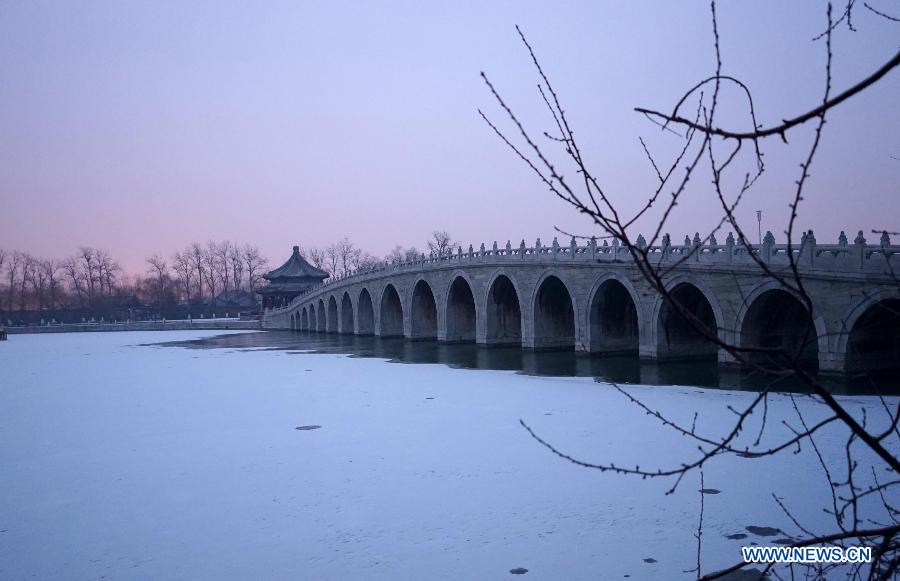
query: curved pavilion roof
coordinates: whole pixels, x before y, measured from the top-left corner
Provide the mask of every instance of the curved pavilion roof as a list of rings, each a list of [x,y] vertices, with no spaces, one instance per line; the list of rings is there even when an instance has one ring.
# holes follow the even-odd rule
[[[309,282],[311,278],[318,282],[329,277],[328,273],[309,264],[302,256],[299,251],[299,246],[294,246],[292,255],[283,265],[263,275],[264,278],[272,282]]]

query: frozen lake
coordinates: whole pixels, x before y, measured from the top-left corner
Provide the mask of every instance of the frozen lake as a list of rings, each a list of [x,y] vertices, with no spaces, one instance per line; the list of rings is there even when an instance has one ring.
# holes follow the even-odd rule
[[[664,495],[672,480],[643,480],[580,468],[555,456],[527,435],[519,420],[568,453],[589,461],[668,468],[696,455],[696,447],[655,422],[612,387],[591,378],[527,376],[506,371],[461,369],[439,364],[401,365],[374,358],[253,348],[191,349],[144,344],[220,335],[219,331],[14,335],[0,347],[0,578],[81,579],[490,579],[513,578],[510,569],[527,568],[526,579],[688,579],[696,561],[695,531],[699,514],[699,474],[689,475],[673,495]],[[799,533],[771,498],[775,491],[806,526],[828,530],[834,525],[823,511],[832,501],[815,455],[806,445],[801,453],[754,460],[725,457],[707,466],[703,546],[704,570],[727,566],[739,560],[741,545],[764,544]],[[754,395],[746,392],[686,387],[633,385],[626,389],[649,405],[689,424],[696,411],[698,429],[715,435],[733,420],[727,406],[737,407]],[[796,417],[788,395],[771,396],[769,438],[785,433],[779,421]],[[871,423],[885,414],[874,397],[841,396],[857,414],[865,407]],[[840,428],[823,430],[816,442],[826,451],[846,438]],[[778,536],[762,537],[747,531],[748,525],[780,528]],[[799,403],[810,420],[822,414],[814,402],[802,397]]]

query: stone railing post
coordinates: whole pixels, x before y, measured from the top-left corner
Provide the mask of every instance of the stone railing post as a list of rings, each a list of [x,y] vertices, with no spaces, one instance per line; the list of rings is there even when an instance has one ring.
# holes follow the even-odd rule
[[[590,256],[591,260],[595,260],[597,252],[597,246],[596,237],[592,236],[590,240],[589,245]]]
[[[647,247],[647,243],[645,238],[644,238],[642,234],[639,234],[636,241],[636,245],[639,249],[643,251]]]
[[[661,250],[661,261],[668,261],[668,256],[671,250],[671,238],[669,233],[665,233],[662,238],[660,246]]]
[[[576,258],[577,252],[577,244],[574,236],[572,236],[570,243],[570,249],[571,257],[573,260]]]
[[[816,253],[816,240],[812,229],[805,234],[801,248],[801,259],[802,263],[810,266],[814,265]]]
[[[525,257],[526,250],[526,246],[523,238],[520,243],[519,253],[520,255],[520,259],[524,259]]]
[[[762,253],[762,259],[765,263],[769,263],[771,259],[773,247],[775,243],[775,238],[771,231],[767,231],[765,235],[763,240]]]
[[[860,270],[864,269],[866,248],[866,240],[863,234],[862,230],[860,230],[855,238],[853,251],[854,259],[853,257],[854,266]]]

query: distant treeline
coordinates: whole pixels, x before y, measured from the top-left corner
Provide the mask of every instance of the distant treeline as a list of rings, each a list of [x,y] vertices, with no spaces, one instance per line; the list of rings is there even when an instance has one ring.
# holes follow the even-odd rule
[[[22,251],[0,249],[0,323],[31,323],[54,320],[77,321],[82,318],[112,320],[159,318],[178,318],[183,314],[210,316],[227,301],[234,304],[252,304],[254,291],[259,285],[268,263],[255,246],[212,241],[204,245],[194,243],[171,256],[171,263],[157,253],[146,260],[148,269],[144,275],[130,275],[124,272],[119,263],[107,250],[81,246],[77,253],[62,259],[38,257]],[[222,291],[239,291],[228,293],[222,298]]]
[[[261,278],[272,265],[254,245],[211,241],[204,244],[194,242],[168,257],[156,253],[145,260],[147,267],[143,274],[126,274],[116,259],[106,250],[83,246],[75,253],[62,259],[38,257],[22,251],[0,249],[0,324],[34,324],[53,321],[78,322],[82,320],[135,320],[222,316],[257,310],[256,290],[266,282]],[[308,261],[335,278],[382,264],[416,259],[425,254],[414,247],[397,246],[383,259],[359,248],[346,237],[324,247],[308,247],[300,251]],[[447,232],[435,230],[426,245],[428,255],[445,255],[455,244]]]

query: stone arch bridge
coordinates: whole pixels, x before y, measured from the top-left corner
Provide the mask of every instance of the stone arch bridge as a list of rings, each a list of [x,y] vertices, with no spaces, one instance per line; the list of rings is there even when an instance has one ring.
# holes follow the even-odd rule
[[[594,353],[635,352],[648,359],[717,355],[722,364],[730,363],[730,356],[699,337],[645,280],[625,248],[613,243],[559,246],[555,238],[552,245],[491,247],[457,253],[394,264],[332,280],[295,298],[287,307],[264,310],[263,328],[458,342],[472,341],[485,346],[514,344],[526,349],[570,349]],[[900,269],[900,248],[883,235],[879,245],[867,244],[861,232],[851,244],[842,233],[836,245],[818,245],[811,231],[792,249],[813,304],[812,313],[790,292],[765,275],[746,249],[729,236],[724,245],[686,238],[683,246],[665,245],[649,249],[655,261],[674,266],[664,280],[680,303],[727,341],[743,345],[796,348],[826,373],[896,367],[900,352],[900,281],[892,274]],[[787,245],[777,245],[769,232],[763,244],[753,250],[775,273],[788,269]]]

